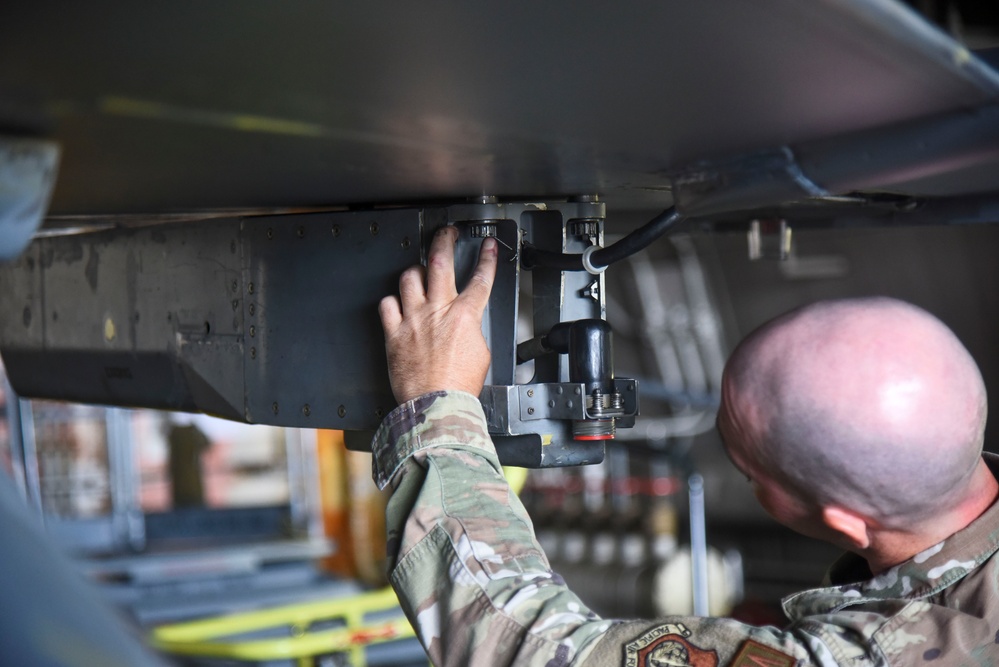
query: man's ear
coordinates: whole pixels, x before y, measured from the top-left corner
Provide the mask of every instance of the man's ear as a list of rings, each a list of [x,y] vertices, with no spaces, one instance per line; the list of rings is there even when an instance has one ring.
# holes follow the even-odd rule
[[[846,543],[860,550],[866,549],[870,544],[867,521],[861,516],[855,513],[837,506],[827,506],[822,508],[822,518],[825,525],[840,535]]]

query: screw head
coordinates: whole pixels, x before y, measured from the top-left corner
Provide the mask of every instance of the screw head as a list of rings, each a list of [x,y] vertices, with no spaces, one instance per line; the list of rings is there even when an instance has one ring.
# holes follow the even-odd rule
[[[249,283],[247,288],[249,294],[253,294],[255,291],[255,286],[253,282]]]
[[[535,412],[535,408],[531,407],[529,407],[527,411],[529,415],[533,415]]]
[[[527,396],[529,397],[533,397],[534,395],[534,391],[533,389],[529,389],[527,392]]]
[[[279,404],[275,401],[272,405],[272,411],[276,416],[279,412]]]
[[[372,236],[377,236],[379,232],[379,226],[377,222],[372,222],[370,225],[369,229]]]
[[[272,228],[268,228],[266,232],[266,237],[269,239],[273,239],[274,233]]]
[[[296,231],[298,238],[304,238],[305,234],[305,227],[303,226],[298,226],[297,230]]]
[[[334,224],[332,227],[332,233],[334,237],[339,237],[341,233],[341,229],[339,225]]]
[[[255,335],[255,326],[253,325],[252,324],[249,328],[249,335],[252,337],[256,336]]]
[[[255,359],[257,355],[257,352],[255,347],[250,348],[250,353],[251,359]]]
[[[346,414],[346,409],[344,405],[340,405],[338,408],[337,412],[339,417],[343,418]]]
[[[248,308],[249,312],[251,316],[255,314],[255,304],[250,304]]]
[[[305,404],[302,409],[304,416],[309,417],[311,414],[311,408],[309,404]]]
[[[407,249],[411,246],[411,242],[408,236],[403,238],[401,242],[401,246],[403,249]]]

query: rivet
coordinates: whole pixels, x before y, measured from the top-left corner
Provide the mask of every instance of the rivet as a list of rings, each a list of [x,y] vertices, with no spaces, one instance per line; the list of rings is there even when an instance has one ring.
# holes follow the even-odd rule
[[[302,409],[304,416],[309,417],[311,413],[311,408],[309,404],[305,404]]]
[[[257,352],[255,347],[251,347],[250,353],[251,359],[255,359],[257,355]]]
[[[409,238],[408,236],[403,239],[401,243],[401,247],[405,249],[409,248],[411,243]]]
[[[238,282],[237,280],[233,280],[232,285],[232,290],[235,291],[233,292],[238,291]]]
[[[231,241],[230,248],[231,253],[235,254],[237,248],[236,243],[235,241]]]
[[[343,418],[346,414],[346,410],[345,406],[341,405],[338,408],[338,413],[339,417]]]
[[[255,335],[255,326],[253,325],[252,324],[249,328],[249,335],[252,337],[256,336]]]
[[[105,319],[104,326],[104,336],[106,341],[110,342],[114,340],[116,336],[116,330],[115,325],[113,320],[110,316]]]
[[[562,386],[558,386],[557,388],[556,386],[556,393],[560,395],[563,393],[563,388]]]
[[[577,386],[577,387],[574,388],[574,392],[576,395],[580,395],[581,393],[581,388]]]
[[[375,411],[375,415],[378,419],[382,419],[384,415],[384,412],[382,408],[377,408]]]
[[[334,237],[338,237],[340,235],[341,231],[340,226],[338,225],[333,225],[332,229],[332,233]]]
[[[629,383],[628,388],[629,391],[634,391],[635,387],[635,384],[633,383]]]
[[[379,232],[379,226],[377,222],[372,222],[370,225],[369,229],[372,236],[377,236]]]
[[[572,400],[568,400],[566,403],[566,407],[570,410],[573,406],[573,402]]]
[[[279,412],[279,404],[275,401],[272,405],[272,411],[276,416]]]
[[[550,400],[548,403],[548,404],[550,408],[554,408],[556,404],[556,401],[554,400]]]
[[[248,308],[249,312],[249,313],[252,317],[255,313],[255,304],[250,304]]]
[[[252,282],[248,284],[248,292],[249,294],[253,294],[255,292],[255,288],[254,283],[252,283]]]
[[[234,311],[238,309],[239,305],[239,303],[238,299],[234,299],[232,302],[232,307]]]
[[[272,228],[268,228],[266,234],[267,238],[269,239],[273,239],[274,234]]]
[[[300,225],[297,229],[297,236],[300,238],[304,238],[305,234],[305,227]]]

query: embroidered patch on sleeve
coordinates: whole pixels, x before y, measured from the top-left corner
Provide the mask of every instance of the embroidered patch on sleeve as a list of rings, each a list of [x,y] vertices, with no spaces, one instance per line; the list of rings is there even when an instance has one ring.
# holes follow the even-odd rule
[[[746,640],[729,667],[792,667],[796,662],[795,658],[777,650],[751,640]]]
[[[625,646],[625,667],[660,667],[664,666],[693,667],[718,667],[717,651],[701,649],[687,641],[692,632],[682,624],[666,624],[652,629]]]

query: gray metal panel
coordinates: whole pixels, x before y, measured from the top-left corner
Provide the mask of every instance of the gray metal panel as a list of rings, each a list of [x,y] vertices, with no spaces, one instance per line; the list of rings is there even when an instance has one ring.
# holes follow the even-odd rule
[[[397,405],[388,386],[383,337],[376,307],[382,297],[398,291],[398,275],[408,266],[420,263],[422,218],[419,209],[251,218],[243,223],[244,253],[248,259],[246,282],[246,405],[246,421],[283,425],[368,429]]]
[[[989,102],[999,89],[996,75],[900,4],[887,0],[663,0],[627,3],[580,2],[396,3],[331,3],[301,0],[291,3],[240,2],[190,3],[163,2],[66,4],[54,11],[43,3],[7,3],[0,24],[0,125],[49,133],[65,147],[62,171],[52,210],[56,213],[151,212],[226,206],[243,207],[420,200],[487,194],[530,197],[603,191],[613,206],[666,203],[669,185],[664,174],[696,160],[809,141]]]

